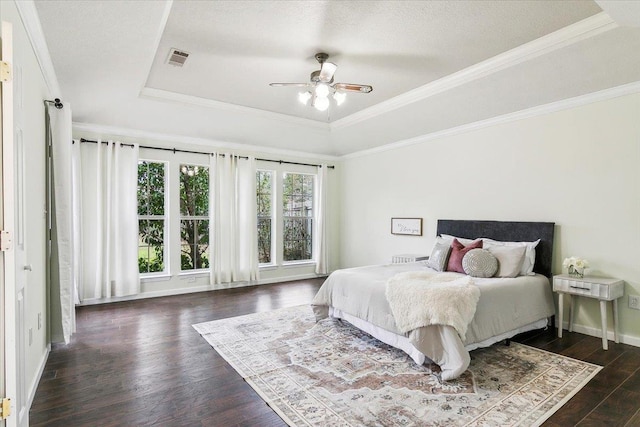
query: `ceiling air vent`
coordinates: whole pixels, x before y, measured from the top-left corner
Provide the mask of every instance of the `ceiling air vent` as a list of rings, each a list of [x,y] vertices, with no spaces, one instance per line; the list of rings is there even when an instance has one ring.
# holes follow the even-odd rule
[[[167,61],[168,64],[180,67],[182,67],[186,61],[190,53],[173,48],[171,48]]]

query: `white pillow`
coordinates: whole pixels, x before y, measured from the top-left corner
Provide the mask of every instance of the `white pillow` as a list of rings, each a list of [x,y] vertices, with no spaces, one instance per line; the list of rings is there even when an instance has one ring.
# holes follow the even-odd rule
[[[525,256],[526,246],[514,246],[490,245],[485,249],[488,251],[498,260],[498,268],[495,277],[504,277],[513,278],[519,276],[520,274]]]
[[[465,246],[466,246],[479,239],[471,239],[463,238],[446,234],[441,234],[441,237],[446,240],[451,244],[452,243],[454,239],[456,239]]]
[[[539,239],[533,242],[506,242],[491,240],[493,239],[483,238],[484,243],[483,247],[488,249],[492,246],[524,246],[526,247],[524,259],[520,272],[520,275],[534,275],[533,270],[535,262],[535,256],[536,254],[535,249],[541,240]]]

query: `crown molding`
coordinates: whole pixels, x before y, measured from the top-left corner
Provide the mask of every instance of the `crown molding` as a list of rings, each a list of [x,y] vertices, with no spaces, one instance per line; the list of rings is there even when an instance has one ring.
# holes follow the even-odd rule
[[[47,87],[52,97],[56,97],[63,98],[47,44],[44,35],[36,8],[33,0],[21,0],[19,1],[14,1],[37,59]]]
[[[297,158],[332,161],[336,162],[340,160],[339,156],[326,155],[301,151],[281,149],[267,147],[247,144],[228,142],[211,139],[191,137],[180,135],[173,135],[120,127],[108,126],[88,123],[72,122],[73,132],[86,132],[108,136],[122,137],[180,145],[187,144],[203,147],[209,149],[224,149],[242,153],[251,152],[276,156],[281,156]]]
[[[160,44],[173,4],[173,0],[164,0],[164,8],[162,16],[159,24],[158,29],[155,40],[153,45],[154,49],[150,50],[148,55],[147,62],[148,64],[146,76],[140,87],[141,87],[141,91],[145,87],[152,69],[154,60]]]
[[[246,113],[259,117],[326,131],[336,131],[376,117],[465,84],[554,51],[618,27],[617,23],[604,11],[597,14],[481,62],[410,91],[397,96],[330,123],[326,123],[275,112],[249,107],[157,89],[145,87],[140,91],[140,97],[144,98],[165,100],[225,111],[232,111]]]
[[[335,156],[291,150],[278,149],[260,146],[220,141],[216,140],[158,133],[127,128],[107,126],[88,123],[73,122],[73,131],[131,138],[175,144],[190,144],[211,149],[226,149],[242,152],[255,152],[273,155],[331,161],[336,162],[371,155],[460,134],[488,127],[534,117],[628,95],[640,93],[640,81],[632,83],[531,108],[431,133],[399,141],[373,148],[339,156]]]
[[[371,155],[414,145],[437,139],[456,135],[492,126],[551,113],[623,96],[640,93],[640,81],[635,82],[588,94],[566,99],[487,119],[403,140],[377,147],[344,155],[339,158],[345,160]]]
[[[546,54],[618,27],[617,23],[603,11],[583,20],[546,35],[491,58],[412,90],[330,123],[330,127],[332,131],[341,129],[392,111],[462,85],[487,76],[518,64]]]
[[[290,124],[311,128],[318,129],[329,132],[329,125],[325,123],[275,112],[234,104],[188,95],[152,88],[144,87],[140,92],[140,98],[154,99],[181,103],[230,112],[237,112],[271,120],[276,120]]]

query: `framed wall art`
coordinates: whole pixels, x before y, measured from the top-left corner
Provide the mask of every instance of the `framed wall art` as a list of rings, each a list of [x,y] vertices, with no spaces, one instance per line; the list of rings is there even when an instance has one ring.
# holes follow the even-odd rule
[[[422,218],[391,218],[391,233],[395,235],[405,235],[422,236]]]

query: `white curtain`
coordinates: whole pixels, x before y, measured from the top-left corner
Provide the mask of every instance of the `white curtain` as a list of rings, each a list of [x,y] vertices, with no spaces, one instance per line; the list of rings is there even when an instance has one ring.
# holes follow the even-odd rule
[[[50,288],[51,334],[52,341],[69,343],[71,336],[76,330],[75,305],[76,299],[74,273],[75,269],[73,256],[74,250],[72,210],[72,178],[71,155],[72,129],[71,108],[65,101],[63,109],[58,109],[47,103],[47,109],[48,137],[52,152],[52,157],[49,176],[51,180],[51,218]]]
[[[140,293],[138,266],[137,177],[137,167],[139,148],[138,144],[124,144],[112,141],[93,143],[74,142],[79,146],[74,152],[75,176],[76,217],[80,220],[75,237],[76,244],[81,250],[79,256],[82,267],[79,273],[83,288],[80,294],[83,299],[97,299],[131,295]]]
[[[84,289],[81,283],[82,271],[82,243],[79,238],[82,228],[82,220],[80,215],[82,202],[81,197],[81,186],[82,180],[80,160],[80,143],[73,141],[71,148],[71,166],[72,174],[71,178],[72,206],[73,240],[74,283],[74,287],[76,298],[76,304],[84,299]]]
[[[328,270],[328,256],[327,233],[327,204],[328,168],[326,164],[322,164],[318,169],[316,191],[316,212],[314,236],[314,252],[316,255],[316,274],[327,274]]]
[[[217,284],[244,281],[252,282],[258,279],[257,223],[256,190],[256,169],[255,158],[249,157],[248,159],[228,154],[213,154],[210,159],[210,201],[209,205],[210,227],[210,263],[210,284]]]

